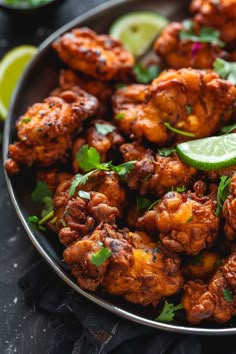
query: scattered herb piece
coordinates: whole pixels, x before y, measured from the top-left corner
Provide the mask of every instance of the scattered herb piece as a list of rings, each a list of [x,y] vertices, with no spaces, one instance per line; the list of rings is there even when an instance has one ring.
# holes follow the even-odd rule
[[[186,104],[185,107],[188,114],[191,114],[193,110],[192,106],[188,104]]]
[[[221,128],[220,133],[224,134],[228,134],[235,130],[236,130],[236,124],[231,124],[233,125],[224,126]]]
[[[102,124],[96,123],[95,126],[98,133],[102,135],[106,135],[112,132],[116,129],[114,126],[106,124]]]
[[[55,225],[57,221],[57,217],[54,217],[50,222],[50,224]]]
[[[134,72],[135,74],[136,80],[138,83],[147,84],[149,83],[155,78],[159,75],[160,71],[159,67],[154,65],[153,65],[146,67],[143,66],[139,64],[136,64],[134,68]]]
[[[221,261],[220,259],[216,261],[214,266],[217,267],[218,267],[222,265],[222,259]]]
[[[81,190],[80,189],[78,193],[79,197],[80,197],[84,199],[90,200],[91,199],[90,194],[91,193]]]
[[[33,224],[38,224],[39,220],[40,219],[36,216],[29,216],[28,219],[29,222]]]
[[[175,128],[171,126],[169,122],[164,122],[165,127],[171,131],[177,134],[178,134],[189,137],[195,137],[195,134],[188,132],[183,131]]]
[[[172,147],[168,147],[170,148],[162,148],[158,149],[160,148],[157,149],[160,156],[168,157],[169,156],[174,152],[176,151],[176,149]]]
[[[118,83],[113,86],[117,89],[118,89],[126,87],[127,86],[123,83]]]
[[[222,213],[221,212],[224,201],[225,201],[229,194],[229,189],[231,182],[232,179],[230,177],[226,176],[221,176],[219,186],[218,185],[217,199],[218,203],[215,215],[218,216]]]
[[[175,305],[171,303],[169,305],[168,301],[165,301],[164,307],[161,313],[156,319],[157,321],[164,322],[168,323],[173,321],[175,314],[175,312],[181,309],[183,309],[183,305],[181,303],[177,305]]]
[[[48,187],[48,186],[45,182],[38,180],[36,184],[36,187],[34,191],[33,191],[31,195],[33,202],[43,203],[45,197],[52,197],[53,193],[52,192]]]
[[[98,267],[100,267],[112,254],[112,253],[109,249],[105,247],[101,247],[99,251],[93,254],[92,255],[91,259],[91,263]]]
[[[194,34],[194,29],[193,22],[188,21],[183,21],[184,30],[179,31],[179,38],[182,40],[189,40],[193,42],[202,43],[212,43],[218,45],[221,47],[225,46],[224,42],[219,39],[220,33],[220,32],[212,28],[206,27],[202,27],[200,30],[199,35]]]
[[[182,193],[186,191],[186,187],[184,185],[181,187],[177,187],[176,190],[178,193]]]
[[[31,118],[24,118],[21,120],[21,124],[30,122],[31,120]]]
[[[155,205],[161,200],[159,199],[155,201],[148,207],[147,211],[148,211],[152,210]]]
[[[129,161],[122,164],[115,166],[112,163],[108,163],[108,165],[110,168],[112,170],[117,173],[120,177],[124,177],[125,175],[129,174],[132,169],[134,169],[134,164],[135,166],[136,161]]]
[[[43,217],[49,213],[49,212],[53,210],[54,206],[52,197],[49,197],[47,196],[43,198],[44,208],[42,211],[41,216]]]
[[[125,117],[125,113],[121,112],[116,115],[116,119],[121,120]]]
[[[223,289],[224,299],[228,302],[232,302],[233,300],[233,295],[232,291],[226,290],[228,289]]]
[[[187,221],[187,223],[191,223],[189,222],[193,221],[193,216],[191,216]]]
[[[84,144],[76,154],[76,160],[81,168],[85,171],[87,172],[93,169],[105,170],[109,170],[109,169],[106,163],[101,163],[100,156],[98,152],[94,147],[90,147],[86,144]]]
[[[213,66],[215,72],[222,78],[228,81],[234,85],[236,85],[236,62],[228,62],[220,58],[217,58],[214,63]]]
[[[86,184],[87,181],[90,175],[97,171],[98,170],[93,170],[84,175],[80,174],[80,173],[75,175],[73,181],[69,190],[69,196],[73,196],[78,185],[82,185]]]
[[[42,225],[43,224],[54,216],[54,210],[51,210],[50,212],[46,214],[43,218],[38,221],[38,225]]]
[[[138,196],[136,200],[137,207],[137,211],[140,211],[148,209],[149,207],[152,203],[149,199],[144,197],[140,197]]]

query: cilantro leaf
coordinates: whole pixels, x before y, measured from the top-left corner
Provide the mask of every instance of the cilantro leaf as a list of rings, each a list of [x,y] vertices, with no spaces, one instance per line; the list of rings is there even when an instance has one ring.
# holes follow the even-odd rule
[[[193,221],[193,216],[190,216],[188,220],[187,219],[187,223],[189,223]]]
[[[165,127],[171,131],[177,134],[189,137],[195,137],[195,134],[188,132],[177,129],[171,126],[169,122],[164,122]]]
[[[174,318],[175,314],[175,312],[181,309],[183,309],[183,305],[181,303],[177,305],[175,305],[171,303],[169,305],[168,301],[165,301],[164,307],[161,313],[156,319],[157,321],[164,322],[169,323],[167,322],[172,322]]]
[[[44,197],[43,201],[44,205],[44,209],[42,211],[41,216],[43,217],[49,213],[49,212],[53,210],[54,206],[52,197],[47,196],[45,197]]]
[[[108,169],[105,164],[101,164],[100,156],[98,152],[94,147],[90,147],[86,144],[84,144],[76,154],[76,159],[79,165],[83,170],[87,172],[93,169],[105,170],[109,170]]]
[[[44,198],[47,197],[52,197],[53,193],[52,192],[48,187],[48,186],[45,182],[38,180],[36,184],[36,187],[34,191],[32,192],[31,197],[33,201],[34,202],[43,203]]]
[[[39,220],[39,218],[38,217],[33,215],[34,216],[29,216],[28,219],[29,222],[33,224],[38,224]]]
[[[91,259],[91,263],[98,267],[100,267],[112,254],[112,253],[109,249],[105,247],[101,247],[99,251],[95,253],[93,253]]]
[[[183,21],[183,23],[184,29],[179,32],[179,38],[182,40],[189,40],[193,42],[202,43],[212,43],[218,45],[221,47],[225,46],[224,42],[219,39],[220,33],[220,32],[212,28],[206,27],[202,27],[200,30],[199,34],[197,36],[194,32],[194,29],[193,22],[187,21]]]
[[[170,148],[162,148],[158,149],[160,148],[157,149],[160,156],[168,157],[169,156],[174,152],[176,151],[176,149],[172,147],[168,147]]]
[[[90,194],[91,193],[81,190],[80,189],[78,193],[79,197],[80,197],[84,199],[90,200],[91,199]]]
[[[140,197],[138,196],[136,200],[137,207],[137,211],[140,211],[148,209],[149,207],[152,203],[149,199],[144,197]]]
[[[221,128],[220,133],[224,134],[228,134],[235,130],[236,130],[236,124],[231,124],[233,125],[224,126]]]
[[[176,190],[178,193],[182,193],[186,191],[186,187],[184,185],[181,187],[177,187]]]
[[[228,302],[232,302],[233,300],[233,295],[232,291],[226,290],[228,289],[223,289],[224,299]]]
[[[220,58],[217,58],[214,63],[213,66],[215,72],[218,73],[219,76],[224,79],[227,80],[234,85],[236,85],[236,62],[228,62]]]
[[[118,174],[118,175],[122,177],[129,173],[130,173],[131,170],[134,169],[134,164],[135,166],[136,161],[129,161],[122,164],[115,166],[114,165],[110,163],[108,164],[111,169],[112,170]]]
[[[83,175],[79,173],[75,175],[72,183],[69,190],[69,196],[73,196],[78,185],[80,184],[85,185],[90,175],[97,171],[97,169],[92,171],[91,171],[84,175]]]
[[[193,109],[191,105],[187,104],[186,103],[185,107],[188,114],[191,114]]]
[[[112,132],[116,129],[114,126],[106,124],[102,124],[96,123],[95,126],[98,133],[102,135],[106,135]]]
[[[119,120],[121,120],[125,117],[125,113],[121,112],[117,114],[115,118]]]
[[[221,212],[223,205],[224,201],[225,201],[229,194],[229,190],[231,182],[232,179],[230,177],[226,176],[221,176],[219,186],[218,185],[217,199],[218,203],[217,208],[215,213],[217,217],[218,216],[219,216]]]
[[[160,71],[159,67],[154,65],[153,65],[146,67],[143,66],[139,64],[136,64],[134,68],[134,75],[135,73],[136,80],[138,83],[147,84],[149,83],[155,78],[159,75]]]

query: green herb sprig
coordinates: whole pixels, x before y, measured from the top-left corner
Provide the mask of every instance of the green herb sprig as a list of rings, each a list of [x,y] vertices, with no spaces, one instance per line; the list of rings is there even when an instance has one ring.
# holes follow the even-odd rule
[[[219,216],[221,213],[224,201],[225,201],[229,194],[229,190],[232,179],[230,177],[226,176],[221,176],[220,181],[218,188],[217,195],[217,199],[218,203],[216,211],[216,216]]]
[[[213,66],[214,71],[222,78],[228,81],[234,85],[236,85],[236,62],[228,62],[220,58],[217,58],[214,63]]]
[[[154,65],[153,65],[146,67],[142,66],[144,65],[136,64],[134,68],[134,72],[136,80],[138,83],[147,84],[149,83],[159,75],[160,71],[159,67]]]
[[[177,134],[189,137],[195,137],[195,134],[193,133],[188,132],[177,129],[171,126],[169,122],[164,122],[165,127],[171,131]]]
[[[165,303],[163,309],[161,313],[156,319],[158,321],[168,323],[173,321],[175,314],[175,312],[181,309],[183,309],[183,305],[181,303],[177,305],[171,304],[173,303],[168,303],[168,301],[165,301]]]

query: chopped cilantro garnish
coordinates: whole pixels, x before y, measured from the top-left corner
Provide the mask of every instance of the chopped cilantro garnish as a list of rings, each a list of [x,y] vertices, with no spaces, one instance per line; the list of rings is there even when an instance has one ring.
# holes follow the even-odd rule
[[[125,117],[125,113],[121,112],[117,114],[115,118],[119,120],[121,120]]]
[[[69,196],[73,196],[78,185],[82,185],[86,184],[87,181],[90,175],[96,171],[98,170],[94,170],[87,173],[88,174],[83,175],[79,173],[75,175],[73,181],[69,190]]]
[[[98,267],[100,267],[112,254],[112,253],[109,249],[105,247],[101,247],[99,251],[95,253],[93,253],[91,259],[91,263]]]
[[[189,137],[195,137],[195,134],[188,132],[177,129],[171,126],[169,122],[164,122],[165,127],[171,131],[177,134]]]
[[[220,58],[217,58],[214,63],[213,66],[215,72],[222,78],[228,81],[234,85],[236,85],[236,62],[228,62]]]
[[[137,162],[135,161],[129,161],[122,164],[116,166],[112,165],[114,164],[108,163],[108,165],[110,168],[112,170],[117,173],[120,177],[124,177],[125,175],[129,174],[132,169],[134,169],[134,164]]]
[[[160,156],[168,157],[169,156],[174,152],[176,151],[176,149],[172,147],[168,147],[166,148],[162,148],[158,149],[160,148],[157,149]]]
[[[180,187],[175,188],[177,189],[175,190],[179,193],[182,193],[186,191],[186,187],[184,185]]]
[[[232,302],[233,300],[233,295],[232,291],[226,290],[228,289],[223,289],[224,299],[228,302]]]
[[[153,65],[146,67],[143,66],[139,64],[136,64],[134,68],[134,72],[135,74],[136,80],[138,83],[147,84],[149,83],[155,78],[159,75],[160,71],[159,67],[154,65]]]
[[[43,199],[44,207],[43,211],[42,209],[41,216],[43,217],[51,211],[52,211],[54,207],[53,200],[51,197],[47,196],[46,195]]]
[[[183,21],[183,23],[184,29],[179,32],[179,38],[182,40],[189,40],[193,42],[202,43],[212,43],[218,45],[222,47],[225,45],[224,42],[219,39],[220,33],[220,32],[212,28],[206,27],[202,27],[200,30],[199,34],[197,36],[194,32],[194,29],[193,22],[188,20],[189,21]]]
[[[27,123],[31,121],[31,118],[26,118],[28,117],[21,119],[20,123],[23,124],[23,123]]]
[[[190,216],[188,220],[187,219],[187,223],[191,223],[189,222],[193,221],[193,216]]]
[[[96,123],[95,126],[98,133],[102,135],[106,135],[112,132],[116,129],[114,126],[107,124],[102,124]]]
[[[233,125],[224,126],[221,128],[220,133],[224,134],[228,134],[235,130],[236,130],[236,124],[231,124]]]
[[[144,197],[140,197],[138,196],[136,200],[137,207],[137,211],[140,211],[148,209],[148,208],[152,203],[149,199]]]
[[[43,203],[45,197],[52,197],[53,193],[52,192],[48,187],[48,186],[45,182],[38,180],[40,181],[37,181],[36,187],[34,191],[33,191],[31,195],[33,202]]]
[[[222,213],[221,212],[224,201],[225,201],[229,194],[229,189],[231,182],[232,179],[230,177],[226,176],[221,176],[219,186],[218,185],[217,199],[218,203],[215,215],[218,216]]]
[[[40,219],[36,216],[29,216],[28,219],[29,222],[34,224],[38,224],[39,220]]]
[[[80,197],[84,199],[90,200],[91,199],[90,194],[91,193],[81,190],[80,189],[78,193],[79,197]]]
[[[169,305],[168,301],[165,301],[164,307],[161,313],[156,319],[157,321],[164,322],[169,323],[167,322],[172,322],[174,318],[175,314],[175,312],[181,309],[183,309],[183,305],[181,303],[177,305],[175,305],[171,303]]]
[[[191,105],[187,104],[186,103],[185,107],[188,114],[191,114],[193,109]]]

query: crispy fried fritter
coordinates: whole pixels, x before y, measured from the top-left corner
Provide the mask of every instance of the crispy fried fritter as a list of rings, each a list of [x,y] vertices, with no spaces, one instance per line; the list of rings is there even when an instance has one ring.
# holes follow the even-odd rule
[[[220,46],[212,43],[197,43],[187,39],[181,40],[179,36],[180,31],[184,30],[183,24],[178,22],[173,22],[164,29],[161,34],[157,39],[154,45],[154,49],[157,54],[167,63],[167,65],[174,69],[186,68],[190,67],[198,69],[208,69],[212,68],[215,60],[219,57],[225,57],[226,53],[222,50]]]
[[[193,0],[190,6],[190,10],[194,15],[194,19],[199,25],[214,28],[220,31],[220,38],[227,43],[234,42],[235,45],[236,37],[236,25],[235,27],[236,19],[236,4],[235,0],[221,0],[217,1],[211,0]]]
[[[185,164],[178,158],[176,154],[172,154],[174,155],[170,157],[159,156],[157,153],[155,156],[146,157],[135,163],[134,168],[126,177],[125,179],[130,189],[139,191],[139,195],[151,194],[157,196],[161,196],[172,188],[185,186],[189,186],[192,181],[194,176],[197,174],[197,170]]]
[[[180,260],[177,256],[168,252],[161,247],[156,248],[156,243],[151,240],[149,236],[141,232],[130,233],[127,229],[117,231],[114,226],[109,225],[105,225],[100,229],[96,229],[92,235],[81,240],[66,249],[64,253],[64,260],[72,266],[72,272],[77,278],[79,285],[87,289],[94,291],[100,284],[109,293],[122,296],[132,302],[147,305],[151,303],[156,305],[163,296],[171,295],[180,290],[183,281],[179,269]],[[99,268],[91,263],[91,258],[93,254],[99,251],[98,240],[111,251],[112,254]]]
[[[192,324],[198,324],[205,319],[213,319],[219,323],[223,323],[229,321],[232,316],[236,314],[235,307],[236,309],[236,294],[235,296],[236,284],[235,278],[236,270],[236,253],[234,252],[225,262],[225,263],[215,274],[207,285],[200,281],[190,281],[184,285],[184,295],[182,299],[182,302],[185,309],[188,321]]]
[[[138,161],[142,160],[146,158],[152,159],[153,155],[153,152],[149,149],[144,149],[146,148],[139,143],[140,142],[134,141],[136,142],[122,144],[120,147],[120,151],[122,154],[123,158],[125,162],[132,161]]]
[[[60,97],[51,97],[47,98],[41,103],[37,103],[30,107],[23,116],[20,117],[17,123],[17,132],[18,142],[9,146],[9,153],[10,157],[14,162],[10,161],[6,161],[5,167],[9,175],[14,174],[15,170],[13,165],[18,166],[18,172],[21,165],[25,165],[29,167],[35,164],[39,166],[49,167],[59,161],[65,160],[72,145],[72,139],[81,127],[82,121],[95,113],[98,105],[96,98],[81,90],[76,94],[70,91],[63,92]]]
[[[221,126],[228,122],[232,112],[235,108],[236,88],[226,80],[220,79],[218,75],[210,70],[207,71],[191,69],[181,69],[177,71],[171,70],[164,72],[147,87],[146,92],[146,100],[139,110],[137,117],[133,124],[133,131],[136,137],[145,137],[150,141],[162,145],[167,142],[173,137],[173,133],[165,127],[164,123],[168,122],[171,126],[180,130],[195,134],[195,138],[201,138],[209,136],[217,132]],[[177,141],[180,138],[176,136]]]
[[[141,106],[145,99],[145,90],[146,86],[139,84],[132,84],[119,89],[115,92],[112,98],[113,106],[114,117],[114,121],[120,128],[125,134],[130,135],[132,132],[132,128],[133,124],[137,117],[138,112]]]
[[[71,173],[67,172],[59,171],[59,170],[55,168],[56,169],[37,170],[37,181],[42,181],[47,184],[48,188],[54,193],[56,192],[57,186],[65,181],[70,180],[73,176]]]
[[[223,205],[223,209],[222,209],[225,220],[224,230],[226,238],[230,240],[235,240],[236,238],[236,173],[235,173],[232,178],[231,184],[230,187],[230,193]]]
[[[93,77],[102,81],[118,80],[125,81],[129,80],[131,76],[131,72],[134,64],[134,59],[131,53],[124,49],[120,41],[114,39],[107,35],[99,35],[90,29],[86,28],[77,28],[63,35],[52,45],[53,49],[57,52],[62,61],[66,63],[70,68],[81,71],[83,73]]]
[[[190,192],[181,194],[175,191],[166,193],[164,196],[154,207],[152,211],[148,211],[139,219],[136,226],[144,231],[147,224],[150,230],[150,225],[154,225],[156,230],[160,232],[160,238],[163,245],[168,249],[174,252],[183,252],[187,254],[197,255],[203,248],[212,246],[218,234],[219,228],[219,217],[215,216],[216,204],[216,196],[212,194],[201,198],[197,197],[195,193]]]
[[[220,257],[218,253],[213,251],[205,250],[204,250],[196,256],[187,261],[182,267],[181,270],[184,276],[188,278],[189,279],[206,279],[213,275],[215,271],[217,266],[217,262],[221,261],[220,260]]]

